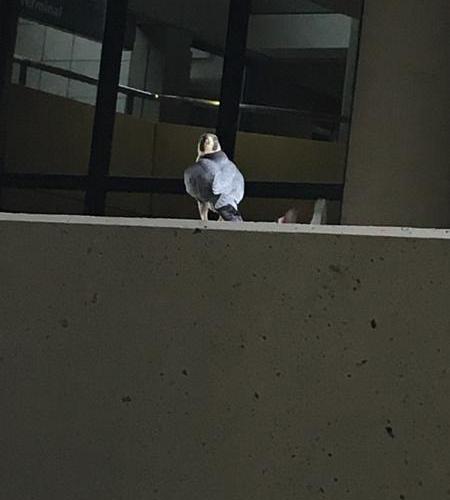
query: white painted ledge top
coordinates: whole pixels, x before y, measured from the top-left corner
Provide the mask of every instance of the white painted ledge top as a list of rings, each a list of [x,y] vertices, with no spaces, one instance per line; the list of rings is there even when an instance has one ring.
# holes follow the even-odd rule
[[[198,220],[113,217],[98,217],[74,215],[21,214],[0,212],[0,224],[4,222],[49,223],[63,224],[121,226],[152,228],[158,228],[196,230],[194,229],[215,230],[284,233],[293,233],[335,235],[368,236],[410,238],[441,239],[450,240],[450,229],[418,228],[378,226],[342,226],[299,224],[279,224],[272,222],[251,222],[235,223],[211,221],[205,223]]]

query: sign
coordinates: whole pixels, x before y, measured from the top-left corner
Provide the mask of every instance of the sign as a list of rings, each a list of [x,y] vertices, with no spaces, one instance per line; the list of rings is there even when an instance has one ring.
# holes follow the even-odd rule
[[[21,0],[21,16],[84,37],[102,42],[106,9],[106,0]],[[132,49],[134,42],[134,27],[130,17],[127,18],[127,28],[125,38],[125,49]]]

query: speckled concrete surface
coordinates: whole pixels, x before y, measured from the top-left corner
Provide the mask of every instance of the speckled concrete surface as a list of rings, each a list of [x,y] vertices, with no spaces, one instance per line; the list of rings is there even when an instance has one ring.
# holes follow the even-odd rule
[[[207,229],[192,221],[147,221],[73,217],[2,215],[0,219],[0,378],[1,410],[0,499],[11,500],[123,500],[223,500],[340,499],[356,500],[450,498],[450,283],[450,235],[444,231],[380,228],[318,228],[264,224],[210,224]]]

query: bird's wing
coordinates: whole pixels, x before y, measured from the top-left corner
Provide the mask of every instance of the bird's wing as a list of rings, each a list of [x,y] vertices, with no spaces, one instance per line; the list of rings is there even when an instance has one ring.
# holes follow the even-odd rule
[[[192,197],[206,201],[210,201],[209,199],[213,196],[212,189],[212,184],[214,179],[216,168],[213,162],[202,159],[190,167],[185,171],[184,178],[186,190]]]
[[[198,196],[198,191],[196,179],[196,166],[194,165],[185,170],[184,175],[184,182],[187,193],[194,198]]]
[[[230,160],[218,170],[215,175],[212,186],[212,190],[215,195],[219,195],[231,192],[234,186],[233,185],[234,181],[237,172],[237,168]]]

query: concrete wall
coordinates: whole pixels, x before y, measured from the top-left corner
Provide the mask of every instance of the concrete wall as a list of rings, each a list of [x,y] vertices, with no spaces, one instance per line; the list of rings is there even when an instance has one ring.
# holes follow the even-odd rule
[[[18,173],[42,173],[87,174],[94,110],[92,106],[34,90],[13,85],[11,93],[6,153],[6,171]],[[152,123],[135,119],[127,115],[117,114],[115,128],[110,171],[112,175],[150,176],[152,171],[155,129]],[[84,192],[54,190],[2,189],[2,203],[4,209],[18,212],[65,213],[73,214],[83,213]],[[147,194],[110,193],[107,198],[107,213],[132,216],[138,214],[149,214],[151,197]]]
[[[10,172],[87,174],[93,113],[94,109],[90,106],[30,89],[16,86],[12,88],[6,161],[6,170]],[[248,180],[275,180],[299,182],[321,182],[338,183],[342,181],[344,168],[344,149],[339,144],[244,133],[238,135],[236,158]],[[150,176],[181,178],[185,168],[195,160],[197,139],[204,129],[163,123],[156,124],[118,113],[116,120],[111,167],[111,175]],[[152,202],[150,195],[109,193],[107,200],[109,215],[134,215],[181,218],[198,217],[195,203],[189,196],[154,196]],[[4,189],[3,194],[3,205],[5,210],[52,213],[82,213],[83,193],[71,193]],[[296,201],[292,200],[248,200],[243,207],[247,218],[251,220],[274,220],[283,214]],[[304,220],[309,220],[313,207],[313,202],[297,202],[302,210]],[[331,208],[331,220],[337,220],[338,206],[334,203]],[[64,209],[64,197],[68,201]]]
[[[60,97],[18,86],[12,86],[10,98],[9,121],[6,170],[12,172],[51,173],[66,173],[70,174],[87,173],[94,111],[94,107]],[[117,114],[110,171],[115,175],[150,175],[154,145],[154,124],[138,120],[126,115]]]
[[[450,233],[441,231],[387,229],[282,227],[264,224],[210,224],[205,231],[197,222],[25,217],[0,216],[1,287],[0,384],[2,403],[0,478],[3,499],[127,500],[160,499],[266,500],[330,498],[334,500],[447,498],[449,493],[450,387],[449,311],[450,279]]]
[[[450,53],[449,34],[450,12],[448,0],[397,0],[366,0],[362,26],[361,43],[344,201],[343,222],[349,224],[376,225],[408,225],[424,227],[450,227],[450,171],[449,167],[450,149],[450,116],[447,109],[450,98]]]

